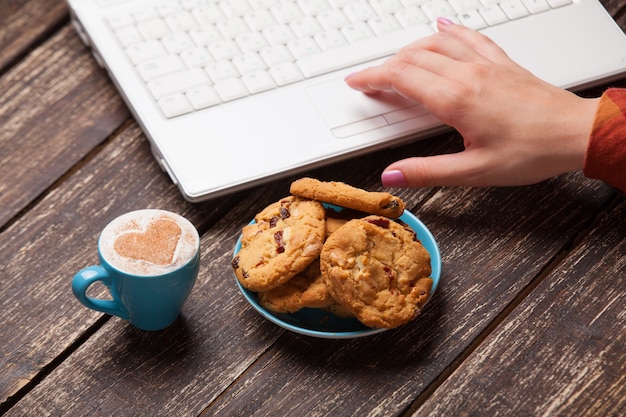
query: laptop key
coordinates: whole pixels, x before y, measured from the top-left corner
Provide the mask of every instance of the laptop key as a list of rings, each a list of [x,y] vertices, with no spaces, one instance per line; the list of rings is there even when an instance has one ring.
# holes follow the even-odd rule
[[[237,78],[233,78],[227,79],[215,83],[214,87],[220,98],[225,102],[230,101],[249,95],[249,93],[247,89],[241,80]]]
[[[192,112],[193,108],[189,102],[182,93],[177,94],[173,94],[162,98],[157,102],[161,110],[166,118],[171,118]]]
[[[147,82],[155,78],[168,74],[184,70],[185,69],[185,65],[181,59],[176,55],[166,55],[164,56],[155,58],[138,64],[136,68],[144,81]]]
[[[175,54],[188,49],[195,47],[195,45],[191,38],[188,34],[182,32],[178,32],[165,35],[161,40],[162,44],[163,44],[170,54]]]
[[[159,99],[166,95],[179,92],[183,92],[193,87],[205,84],[210,84],[209,78],[202,69],[194,69],[171,74],[169,74],[152,80],[146,85],[155,99]]]
[[[422,5],[422,9],[429,19],[434,22],[438,17],[442,16],[447,17],[454,16],[455,12],[451,5],[446,1],[436,0]]]
[[[303,75],[295,64],[291,62],[285,62],[280,64],[272,66],[269,70],[270,73],[277,85],[281,86],[296,82],[304,79]]]
[[[242,76],[242,81],[250,93],[253,94],[268,90],[276,87],[276,85],[273,80],[273,79],[267,71],[262,70],[251,73]]]
[[[191,103],[194,109],[198,110],[219,104],[221,101],[219,97],[215,91],[211,86],[205,85],[194,87],[185,93],[186,97]]]
[[[140,33],[134,26],[123,26],[125,27],[118,28],[115,32],[117,38],[123,46],[128,46],[143,41],[142,35]]]
[[[561,7],[572,3],[572,0],[547,0],[551,7],[555,8],[557,7]]]
[[[259,50],[259,54],[268,67],[272,67],[285,62],[289,62],[293,61],[293,57],[289,51],[285,46],[281,45],[271,47],[265,48],[260,51]]]
[[[162,20],[158,19],[153,19],[138,23],[136,27],[138,31],[142,35],[145,40],[159,39],[166,35],[170,33],[168,26]]]
[[[150,41],[137,43],[133,44],[126,48],[126,52],[131,60],[135,65],[142,62],[162,56],[167,54],[166,50],[160,42],[156,40],[152,40]]]
[[[330,50],[347,44],[346,38],[342,35],[340,31],[335,29],[334,29],[314,35],[314,39],[320,47],[321,50],[324,51]]]
[[[349,43],[355,43],[364,39],[375,36],[370,27],[366,23],[362,22],[357,22],[341,29],[341,33],[345,36]]]
[[[214,62],[207,49],[202,47],[197,47],[182,51],[180,54],[181,58],[189,68],[195,68],[204,67],[213,62]]]
[[[463,25],[472,29],[477,30],[481,29],[487,26],[487,24],[477,10],[468,10],[459,14],[459,20]]]
[[[526,8],[520,0],[503,0],[500,4],[500,6],[509,19],[514,20],[528,15],[529,13]]]
[[[495,25],[503,23],[508,20],[506,16],[500,7],[496,4],[494,5],[487,5],[482,7],[479,12],[488,25]]]
[[[239,77],[239,73],[231,61],[223,60],[211,63],[204,68],[206,72],[214,83],[222,80]]]
[[[258,53],[249,53],[247,54],[238,56],[233,58],[232,62],[235,66],[240,74],[246,74],[254,72],[265,69],[266,67],[265,63]]]
[[[522,0],[523,3],[526,8],[533,14],[543,12],[550,9],[550,6],[546,0]]]

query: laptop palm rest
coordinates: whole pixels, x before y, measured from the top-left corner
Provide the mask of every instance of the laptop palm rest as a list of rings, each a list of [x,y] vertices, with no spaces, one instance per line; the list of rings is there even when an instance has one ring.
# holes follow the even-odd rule
[[[307,87],[307,93],[312,102],[335,136],[339,138],[344,138],[428,114],[427,109],[396,94],[389,92],[382,92],[370,95],[354,90],[347,86],[343,79],[338,79]]]

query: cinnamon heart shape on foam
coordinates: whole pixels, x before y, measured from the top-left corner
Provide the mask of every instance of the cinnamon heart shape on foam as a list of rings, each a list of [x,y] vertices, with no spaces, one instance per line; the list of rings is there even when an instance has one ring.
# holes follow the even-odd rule
[[[166,265],[172,262],[182,232],[178,224],[171,220],[160,218],[149,223],[145,231],[131,231],[121,236],[115,241],[114,248],[117,253],[123,257],[146,261],[158,265]]]

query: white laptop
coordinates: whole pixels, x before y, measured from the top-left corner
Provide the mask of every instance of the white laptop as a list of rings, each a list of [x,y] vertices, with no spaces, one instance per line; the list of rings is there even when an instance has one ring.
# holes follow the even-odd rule
[[[441,15],[483,32],[497,42],[516,61],[550,83],[575,91],[626,76],[626,36],[596,0],[128,0],[68,0],[72,19],[83,41],[91,47],[95,58],[106,69],[151,143],[155,158],[190,202],[202,201],[353,156],[415,140],[445,129],[441,122],[417,105],[390,95],[369,97],[346,86],[343,80],[348,74],[382,60],[413,40],[434,33],[434,21]]]

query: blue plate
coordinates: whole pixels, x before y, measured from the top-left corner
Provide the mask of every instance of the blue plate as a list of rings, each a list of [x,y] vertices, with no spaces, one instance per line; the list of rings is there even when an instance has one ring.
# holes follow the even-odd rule
[[[289,314],[281,314],[268,311],[259,304],[257,294],[243,287],[235,276],[235,281],[244,297],[257,312],[270,321],[283,328],[296,333],[308,336],[330,339],[347,339],[368,336],[380,333],[388,329],[376,329],[365,326],[355,318],[341,318],[321,309],[305,308],[295,313]],[[438,286],[441,272],[441,258],[439,249],[433,235],[423,223],[413,214],[406,209],[400,219],[415,231],[418,238],[430,255],[432,272],[431,276],[433,283],[429,299],[435,292]],[[236,255],[241,249],[241,235],[235,246],[234,254]],[[325,207],[340,211],[344,208],[328,204],[324,204]]]

